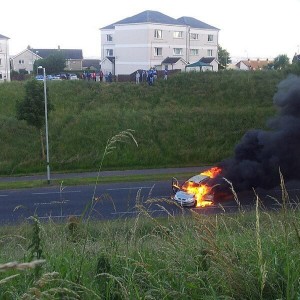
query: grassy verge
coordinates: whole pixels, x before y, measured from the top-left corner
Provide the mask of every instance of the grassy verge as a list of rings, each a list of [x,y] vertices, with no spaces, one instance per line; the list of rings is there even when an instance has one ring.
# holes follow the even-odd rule
[[[119,176],[109,176],[101,177],[100,173],[100,178],[98,184],[105,183],[123,182],[146,181],[152,181],[169,180],[173,177],[184,180],[196,174],[192,173],[175,173],[173,174],[167,174],[145,175],[141,175]],[[30,180],[7,182],[0,182],[0,190],[9,189],[31,188],[40,187],[44,187],[49,186],[47,180],[41,180]],[[62,184],[69,186],[82,185],[95,184],[96,180],[96,177],[89,177],[85,178],[76,178],[54,179],[51,180],[50,186],[58,186]]]

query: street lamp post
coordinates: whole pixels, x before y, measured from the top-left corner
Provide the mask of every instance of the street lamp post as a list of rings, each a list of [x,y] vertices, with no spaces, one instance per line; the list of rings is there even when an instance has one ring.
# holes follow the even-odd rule
[[[47,179],[49,185],[50,183],[50,166],[49,153],[49,149],[48,130],[48,121],[47,102],[47,97],[46,78],[46,69],[41,66],[39,66],[38,69],[42,69],[43,70],[43,74],[44,92],[45,112],[45,124],[46,142],[46,151],[47,169]]]

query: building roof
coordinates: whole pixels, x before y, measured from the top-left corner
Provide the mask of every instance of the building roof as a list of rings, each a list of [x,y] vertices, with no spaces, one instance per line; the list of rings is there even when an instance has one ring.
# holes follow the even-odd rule
[[[5,36],[0,34],[0,39],[9,39],[9,38]]]
[[[179,57],[169,57],[165,58],[162,62],[162,64],[174,64],[178,62],[181,58]]]
[[[99,59],[83,59],[82,63],[82,67],[85,68],[92,68],[99,69],[101,60]]]
[[[203,62],[200,60],[196,62],[191,64],[189,64],[185,67],[199,67],[201,68],[205,66],[210,66],[210,67],[212,66],[208,63]]]
[[[151,23],[155,23],[173,25],[182,25],[180,26],[186,25],[190,26],[194,28],[215,29],[218,29],[214,27],[198,20],[190,17],[182,17],[178,19],[175,19],[171,17],[157,11],[146,10],[146,11],[140,13],[130,17],[124,19],[114,23],[100,29],[114,29],[115,25],[128,24]]]
[[[201,62],[208,64],[209,64],[217,58],[213,57],[203,57],[200,59],[200,63]]]
[[[115,57],[109,56],[110,57],[106,57],[110,62],[114,63],[115,59]]]
[[[44,58],[46,58],[55,53],[59,52],[63,54],[65,59],[83,59],[82,49],[35,49],[31,48],[29,50],[41,57]]]
[[[256,59],[258,60],[253,60],[247,59],[249,60],[242,60],[235,65],[239,68],[240,68],[241,63],[245,64],[248,68],[253,70],[257,70],[261,69],[265,67],[272,62],[268,60],[262,60]]]
[[[210,29],[219,30],[219,29],[201,21],[191,17],[184,16],[182,17],[177,19],[177,21],[183,25],[190,26],[192,28]]]

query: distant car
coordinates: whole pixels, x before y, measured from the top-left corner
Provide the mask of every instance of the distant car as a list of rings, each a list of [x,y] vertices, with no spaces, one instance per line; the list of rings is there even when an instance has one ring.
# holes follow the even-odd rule
[[[78,80],[78,78],[76,74],[69,74],[68,78],[71,80]]]
[[[172,178],[172,186],[173,196],[171,197],[175,202],[181,206],[190,207],[203,207],[212,205],[219,201],[227,200],[232,198],[232,193],[221,176],[218,185],[214,179],[222,170],[216,167],[215,167],[197,175],[193,176],[187,180],[181,185],[175,177]]]
[[[36,74],[35,79],[39,81],[43,81],[44,79],[43,75],[37,75]]]
[[[60,75],[52,75],[52,80],[61,80],[61,79]]]
[[[53,80],[53,76],[51,75],[46,75],[46,79],[49,80]]]
[[[64,80],[68,79],[67,74],[63,73],[61,73],[60,75],[59,73],[60,79]]]

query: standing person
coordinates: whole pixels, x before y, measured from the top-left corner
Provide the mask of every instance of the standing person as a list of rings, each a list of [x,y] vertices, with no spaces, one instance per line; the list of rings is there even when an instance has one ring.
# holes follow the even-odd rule
[[[110,82],[112,82],[112,74],[113,73],[109,72],[108,77],[108,82],[112,83]]]
[[[153,68],[153,79],[156,80],[157,78],[157,72],[156,68]]]
[[[153,85],[154,81],[154,77],[153,70],[151,67],[150,70],[148,72],[148,76],[147,77],[148,83],[149,85]]]
[[[136,73],[136,84],[139,84],[140,82],[140,74],[138,70]]]
[[[104,75],[101,69],[100,71],[100,82],[104,81],[103,80],[103,77]]]
[[[144,82],[147,76],[147,73],[144,69],[142,72],[142,82]]]
[[[169,69],[165,68],[164,73],[164,80],[167,80],[168,76],[168,70]]]

